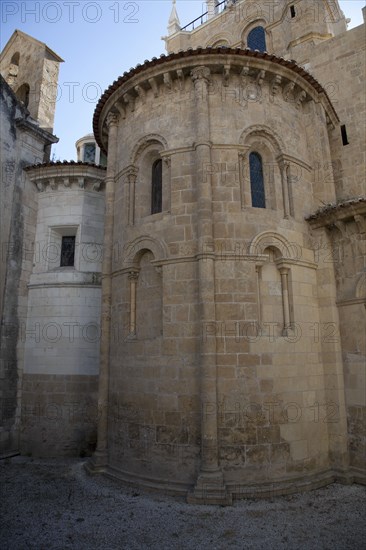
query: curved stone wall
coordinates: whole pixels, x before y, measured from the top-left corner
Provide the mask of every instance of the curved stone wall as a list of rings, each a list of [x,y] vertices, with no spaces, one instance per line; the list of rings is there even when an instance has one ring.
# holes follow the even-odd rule
[[[109,443],[103,449],[109,472],[124,479],[177,492],[192,490],[192,501],[227,502],[234,496],[294,490],[330,481],[334,468],[344,469],[346,460],[345,419],[339,339],[322,333],[327,322],[337,327],[337,312],[327,287],[331,277],[327,270],[318,270],[311,244],[311,236],[304,218],[322,202],[335,199],[334,182],[319,175],[318,151],[330,159],[327,125],[337,124],[337,117],[323,89],[295,64],[270,56],[231,51],[223,57],[221,50],[186,52],[148,63],[120,79],[104,94],[95,112],[94,127],[101,146],[108,147],[107,189],[115,201],[108,218],[113,228],[113,253],[103,275],[104,303],[112,305],[109,329],[110,356],[102,365],[103,374],[113,383],[102,388],[103,399],[109,402],[108,432],[104,422],[98,431]],[[252,208],[249,153],[258,152],[262,158],[266,208]],[[151,168],[159,158],[163,162],[161,212],[151,214]],[[319,286],[319,271],[324,285]]]

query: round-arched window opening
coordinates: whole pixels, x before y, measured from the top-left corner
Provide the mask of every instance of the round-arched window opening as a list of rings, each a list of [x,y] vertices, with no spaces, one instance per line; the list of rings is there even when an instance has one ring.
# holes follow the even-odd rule
[[[11,64],[19,66],[20,55],[19,52],[15,52],[17,53],[14,53],[11,59]]]
[[[153,163],[152,168],[152,176],[151,199],[151,214],[162,212],[162,160],[158,159]]]
[[[247,40],[247,47],[252,50],[257,50],[261,52],[266,52],[266,40],[265,31],[262,26],[258,26],[251,30],[248,35]]]
[[[28,107],[29,103],[30,88],[28,84],[24,82],[18,89],[16,93],[17,98],[23,103],[25,107]]]

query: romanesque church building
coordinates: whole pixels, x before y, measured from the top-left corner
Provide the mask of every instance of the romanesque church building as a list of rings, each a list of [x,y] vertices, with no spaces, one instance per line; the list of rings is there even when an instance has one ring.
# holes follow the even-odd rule
[[[95,106],[92,135],[79,140],[77,162],[50,162],[56,99],[42,94],[42,88],[57,83],[60,57],[45,44],[16,30],[1,54],[2,222],[0,301],[1,309],[1,410],[0,441],[3,457],[18,453],[36,456],[84,456],[89,473],[102,472],[128,483],[187,497],[189,502],[227,504],[238,498],[275,495],[318,487],[333,482],[365,482],[366,236],[365,141],[365,24],[350,30],[336,0],[283,0],[270,5],[264,0],[208,0],[206,13],[182,27],[174,0],[165,40],[167,53],[138,65],[114,80]]]

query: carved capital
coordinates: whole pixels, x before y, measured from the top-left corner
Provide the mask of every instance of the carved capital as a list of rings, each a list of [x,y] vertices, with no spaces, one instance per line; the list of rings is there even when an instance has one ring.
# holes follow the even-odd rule
[[[166,167],[169,168],[171,167],[171,157],[169,156],[166,156],[162,157],[162,159]]]
[[[131,281],[137,282],[139,274],[139,272],[133,270],[128,273],[128,279]]]
[[[135,183],[137,178],[138,172],[138,168],[132,165],[126,169],[125,176],[129,184],[130,183]]]
[[[192,80],[194,83],[203,81],[207,84],[209,84],[210,80],[210,70],[208,67],[202,66],[198,66],[200,67],[195,67],[191,72],[191,76]]]
[[[109,131],[112,126],[117,126],[118,124],[119,117],[117,113],[113,112],[110,112],[107,116],[106,121],[106,123]]]

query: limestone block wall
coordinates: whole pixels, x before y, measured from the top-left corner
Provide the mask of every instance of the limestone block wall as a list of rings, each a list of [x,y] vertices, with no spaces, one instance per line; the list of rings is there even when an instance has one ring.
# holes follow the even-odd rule
[[[327,264],[334,269],[336,288],[336,297],[340,322],[340,336],[344,369],[345,400],[347,411],[349,459],[351,469],[355,477],[360,480],[364,479],[365,467],[364,463],[365,449],[365,347],[366,343],[364,326],[365,322],[366,291],[365,284],[365,198],[348,201],[339,207],[335,206],[324,209],[311,217],[310,222],[313,227],[319,245],[319,255],[323,264]]]
[[[109,385],[108,470],[119,477],[182,492],[195,486],[194,499],[206,498],[213,475],[222,499],[225,491],[235,496],[257,492],[259,485],[269,483],[274,491],[289,491],[288,481],[300,487],[328,479],[333,468],[342,469],[346,447],[344,402],[327,381],[341,369],[340,343],[333,344],[331,362],[322,337],[314,337],[314,330],[323,331],[326,320],[320,309],[321,300],[334,298],[328,286],[319,295],[316,263],[305,218],[322,199],[335,200],[334,182],[316,183],[314,168],[318,148],[330,159],[327,119],[337,120],[324,94],[315,106],[313,92],[297,74],[295,86],[289,73],[259,55],[241,54],[241,58],[212,51],[185,53],[145,65],[121,79],[102,98],[93,122],[99,145],[114,149],[107,168],[114,177],[114,208],[108,220],[114,224],[113,255],[105,289],[107,306],[110,287],[110,355],[104,372],[114,384]],[[266,208],[252,208],[248,154],[258,150],[263,158]],[[158,158],[163,162],[161,212],[151,215],[151,167]],[[328,424],[330,390],[338,418],[335,429]],[[256,91],[255,102],[249,91],[240,102],[234,92],[242,88]]]
[[[260,25],[265,29],[267,51],[290,59],[298,59],[305,51],[309,52],[314,46],[338,34],[346,31],[345,19],[339,7],[338,2],[316,2],[305,0],[269,3],[264,0],[259,0],[254,3],[247,0],[239,0],[201,24],[201,20],[195,21],[194,30],[191,26],[166,38],[166,48],[168,53],[177,52],[182,49],[212,46],[225,46],[246,48],[248,35],[252,29]],[[192,20],[200,15],[199,11],[192,14]],[[295,17],[291,16],[291,5],[295,10]]]
[[[100,280],[104,215],[104,200],[102,185],[105,174],[103,169],[87,165],[67,163],[63,165],[49,165],[32,168],[26,172],[38,189],[38,209],[33,270],[29,283],[28,310],[27,320],[20,338],[24,348],[21,419],[21,452],[45,456],[89,454],[95,444],[96,435],[97,405],[96,398],[99,364],[100,326]],[[60,263],[62,254],[62,236],[75,236],[75,256],[72,265],[63,267]]]
[[[1,77],[1,126],[2,132],[1,155],[1,221],[2,225],[1,240],[0,281],[1,339],[1,423],[0,430],[1,452],[18,450],[18,439],[17,402],[19,405],[21,370],[18,363],[22,361],[22,349],[18,345],[18,331],[26,316],[28,290],[27,285],[32,270],[33,248],[37,211],[37,193],[35,187],[27,184],[23,170],[24,166],[43,161],[46,147],[58,140],[54,136],[40,129],[37,124],[28,119],[28,112],[17,100],[12,90]]]
[[[343,143],[341,128],[336,127],[331,134],[332,158],[332,164],[333,170],[328,170],[328,174],[333,171],[336,182],[337,200],[341,201],[360,196],[365,196],[366,192],[364,177],[366,142],[365,126],[362,122],[365,118],[366,103],[364,97],[365,67],[364,60],[364,41],[365,25],[360,26],[317,46],[315,55],[311,57],[309,69],[312,73],[325,87],[339,116],[341,126],[345,126],[346,138]]]

